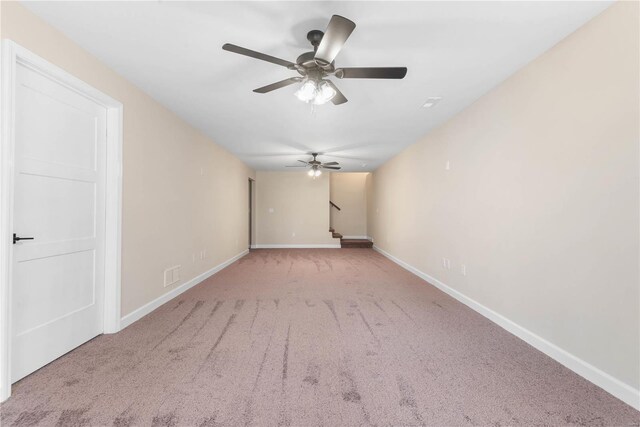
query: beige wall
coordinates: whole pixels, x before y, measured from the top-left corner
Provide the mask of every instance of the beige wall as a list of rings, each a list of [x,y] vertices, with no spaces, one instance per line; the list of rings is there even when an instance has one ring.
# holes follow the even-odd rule
[[[333,207],[330,211],[330,223],[333,228],[344,236],[355,236],[362,237],[367,236],[367,214],[366,181],[369,173],[334,173],[330,173],[330,199],[342,209],[339,211]]]
[[[314,180],[304,172],[264,172],[258,171],[256,175],[257,205],[256,214],[256,245],[319,245],[339,245],[339,240],[333,239],[328,231],[329,227],[329,174],[324,174]]]
[[[620,2],[609,9],[524,68],[453,119],[375,171],[370,216],[371,233],[380,248],[636,389],[640,386],[639,230],[639,7],[637,2]],[[451,270],[443,269],[442,257],[451,259]],[[461,265],[467,266],[467,276],[461,274]],[[444,170],[448,160],[452,168]]]
[[[129,313],[172,289],[163,287],[163,272],[166,267],[182,264],[182,283],[231,258],[247,248],[248,211],[247,179],[255,173],[239,160],[173,114],[60,33],[17,3],[2,1],[1,6],[2,15],[1,36],[12,40],[124,104],[122,268],[122,316]],[[200,259],[200,251],[206,251],[204,259]]]

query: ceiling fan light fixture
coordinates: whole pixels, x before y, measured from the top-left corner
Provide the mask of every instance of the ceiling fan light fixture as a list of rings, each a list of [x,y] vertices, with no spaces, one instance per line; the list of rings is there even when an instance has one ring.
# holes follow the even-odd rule
[[[319,177],[322,173],[323,172],[319,169],[316,169],[314,172],[314,177]]]
[[[325,81],[321,81],[318,87],[315,98],[314,97],[313,103],[317,105],[322,105],[329,101],[336,95],[336,91],[332,88],[330,84]]]
[[[316,96],[318,90],[317,83],[313,80],[309,79],[305,79],[302,84],[300,88],[295,92],[295,96],[301,101],[308,103],[314,100]]]
[[[313,169],[310,169],[307,174],[311,177],[313,177],[315,172]]]
[[[295,92],[295,96],[301,101],[308,103],[312,103],[315,105],[322,105],[329,101],[336,95],[336,91],[327,81],[323,80],[318,81],[307,77],[302,83],[301,87]]]

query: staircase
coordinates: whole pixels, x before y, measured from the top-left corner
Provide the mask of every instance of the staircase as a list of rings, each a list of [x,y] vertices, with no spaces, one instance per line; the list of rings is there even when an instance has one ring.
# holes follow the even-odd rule
[[[370,240],[362,239],[344,239],[342,235],[334,230],[333,228],[328,229],[332,234],[332,238],[340,238],[341,248],[372,248],[373,244]]]

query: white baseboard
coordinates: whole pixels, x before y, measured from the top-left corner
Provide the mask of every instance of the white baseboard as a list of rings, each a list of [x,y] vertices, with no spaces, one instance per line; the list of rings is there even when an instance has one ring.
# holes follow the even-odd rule
[[[167,302],[179,295],[210,277],[231,264],[249,253],[248,249],[244,251],[224,262],[201,274],[168,292],[121,318],[120,325],[121,330],[125,328]]]
[[[561,348],[496,312],[452,288],[435,278],[417,269],[374,245],[375,250],[392,261],[446,293],[474,310],[547,355],[571,370],[634,408],[640,411],[640,390],[634,388]]]
[[[256,244],[251,246],[252,249],[281,249],[300,248],[298,249],[307,248],[341,248],[340,244]]]

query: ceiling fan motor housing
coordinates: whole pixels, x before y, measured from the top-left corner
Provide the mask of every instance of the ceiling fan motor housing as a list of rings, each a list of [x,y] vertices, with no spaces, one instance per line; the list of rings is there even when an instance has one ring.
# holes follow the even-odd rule
[[[319,154],[320,153],[311,153],[313,157],[313,160],[309,161],[308,163],[316,168],[318,168],[316,167],[322,163],[316,159]]]
[[[316,52],[324,36],[324,32],[319,30],[312,30],[307,33],[307,38],[314,48],[313,52],[306,52],[299,56],[296,62],[306,68],[318,68],[331,73],[334,71],[334,62],[329,63],[323,60],[321,60],[315,57]]]
[[[297,68],[298,72],[303,75],[308,75],[314,71],[318,71],[319,76],[315,77],[322,77],[332,73],[335,71],[334,62],[326,65],[319,65],[314,51],[310,51],[302,54],[297,58],[296,63],[304,69]]]

